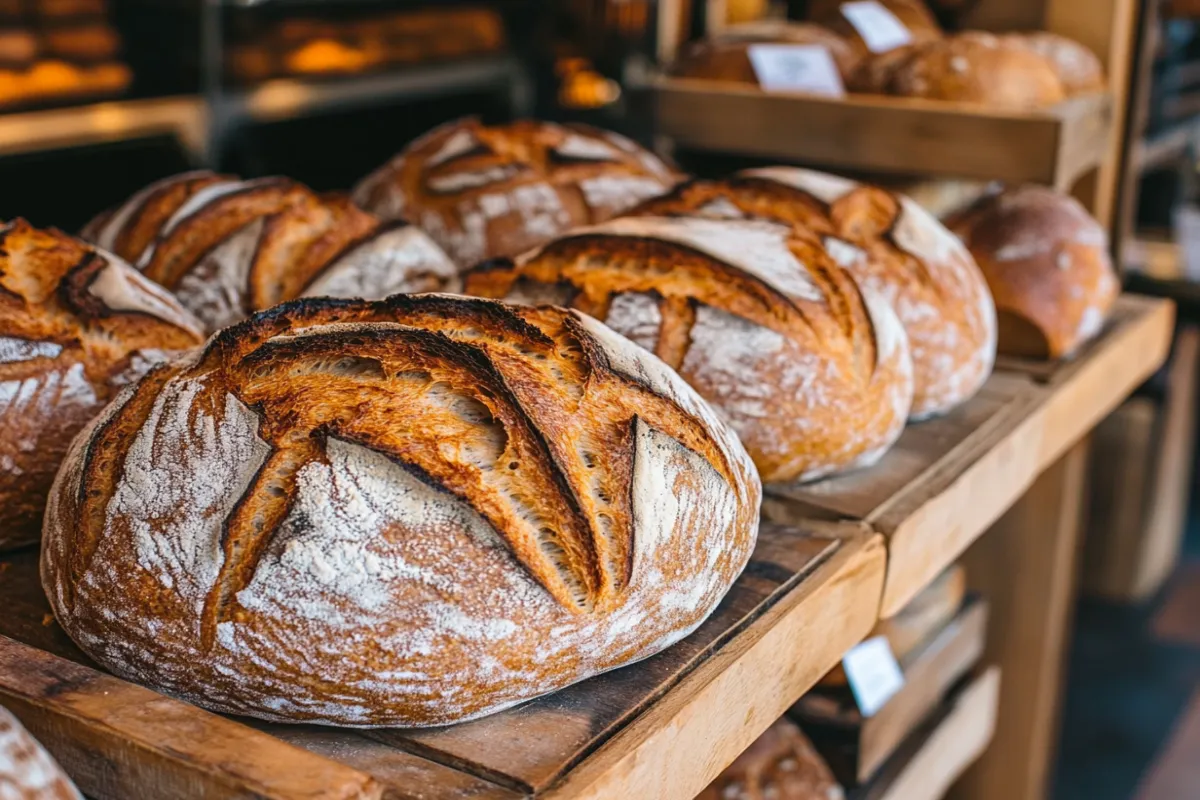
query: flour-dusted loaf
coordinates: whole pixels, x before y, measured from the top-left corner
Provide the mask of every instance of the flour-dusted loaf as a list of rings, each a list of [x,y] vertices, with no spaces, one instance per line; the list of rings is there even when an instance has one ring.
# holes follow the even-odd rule
[[[1068,95],[1099,91],[1105,87],[1105,74],[1102,62],[1094,52],[1078,41],[1046,31],[1033,31],[1024,33],[1011,34],[1001,37],[1005,46],[1032,52],[1046,58],[1051,65]]]
[[[827,26],[850,39],[863,52],[886,52],[891,49],[872,45],[867,39],[874,37],[864,36],[858,26],[864,18],[847,11],[847,6],[862,6],[863,3],[850,0],[813,0],[809,4],[808,17],[814,21]],[[942,38],[943,32],[935,17],[922,0],[877,0],[877,4],[887,14],[894,18],[907,32],[908,43],[918,44]],[[867,19],[868,30],[873,32],[882,30],[870,15]]]
[[[81,800],[81,796],[69,778],[57,763],[8,710],[0,705],[0,797],[4,800]]]
[[[365,208],[385,218],[404,217],[423,228],[462,266],[467,267],[487,258],[516,255],[539,245],[574,227],[604,221],[625,211],[642,200],[666,191],[678,178],[659,158],[621,135],[583,126],[565,126],[547,122],[521,121],[501,126],[487,126],[473,118],[446,124],[420,138],[358,185],[353,198]]]
[[[482,265],[464,275],[465,290],[470,294],[530,302],[554,302],[584,311],[651,351],[682,375],[737,431],[765,481],[812,479],[876,462],[902,431],[912,400],[912,366],[903,329],[885,300],[869,291],[860,292],[853,279],[830,258],[819,239],[769,223],[679,218],[627,217],[570,234],[515,260]]]
[[[658,360],[589,317],[556,307],[527,308],[447,295],[399,295],[382,302],[317,299],[286,304],[219,333],[193,360],[159,368],[122,396],[77,439],[59,475],[46,519],[41,576],[59,623],[88,654],[115,673],[214,709],[266,718],[359,726],[437,726],[484,715],[656,653],[688,634],[712,611],[745,565],[755,542],[761,485],[737,437],[679,377]]]
[[[202,343],[201,327],[170,295],[116,257],[55,230],[37,230],[21,219],[0,227],[0,549],[33,543],[39,539],[44,504],[57,468],[74,436],[118,391],[172,351],[184,350]]]
[[[918,419],[948,411],[973,396],[991,373],[995,357],[997,332],[995,313],[985,280],[965,247],[939,222],[908,197],[820,172],[788,167],[749,170],[722,181],[694,181],[636,209],[639,214],[700,216],[717,219],[755,219],[801,227],[819,237],[832,259],[848,270],[863,286],[890,303],[907,332],[913,363],[914,397],[911,415]]]
[[[785,718],[774,724],[713,781],[695,800],[842,800],[845,794],[829,767],[800,728]]]
[[[1044,187],[1024,186],[987,197],[949,222],[973,253],[990,285],[999,317],[999,348],[1001,353],[1037,358],[1067,357],[1100,332],[1121,288],[1110,257],[1106,229],[1074,198]]]
[[[358,208],[344,195],[319,195],[289,179],[273,178],[246,181],[205,171],[170,176],[139,191],[120,206],[94,219],[83,231],[84,237],[124,257],[174,293],[212,332],[238,321],[256,311],[303,296],[363,297],[377,300],[394,293],[441,290],[453,282],[457,268],[445,253],[419,229],[401,222],[385,222]]]
[[[810,23],[771,21],[732,26],[723,30],[714,37],[692,43],[673,67],[673,74],[683,77],[758,85],[759,80],[749,55],[751,48],[760,44],[779,44],[823,47],[828,51],[845,85],[854,76],[862,59],[862,53],[844,37],[823,26]]]

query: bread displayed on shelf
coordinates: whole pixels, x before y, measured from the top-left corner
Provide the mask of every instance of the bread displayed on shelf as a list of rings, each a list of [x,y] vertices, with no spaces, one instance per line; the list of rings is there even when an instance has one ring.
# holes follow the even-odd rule
[[[1026,50],[1042,56],[1051,64],[1067,95],[1075,95],[1102,90],[1106,84],[1104,68],[1098,56],[1083,44],[1061,35],[1043,31],[1034,31],[1003,36],[1003,43],[1009,47]]]
[[[990,196],[948,222],[974,255],[992,290],[999,318],[999,348],[1001,353],[1040,359],[1069,357],[1083,344],[1098,335],[1121,289],[1110,257],[1106,230],[1076,199],[1047,188],[1026,185]]]
[[[860,290],[848,273],[837,266],[817,236],[764,222],[722,221],[696,218],[626,217],[564,236],[516,259],[485,263],[463,275],[466,293],[525,302],[551,302],[584,311],[658,356],[709,401],[738,433],[765,481],[809,480],[877,462],[902,431],[913,397],[912,365],[904,332],[888,302],[868,289]]]
[[[47,493],[72,438],[113,396],[170,353],[194,347],[203,341],[199,324],[171,296],[120,259],[55,230],[40,230],[18,219],[0,228],[0,377],[0,549],[37,542]]]
[[[19,69],[27,66],[35,60],[39,51],[39,47],[37,38],[32,31],[25,28],[1,28],[0,33],[0,68],[14,68]]]
[[[856,73],[862,58],[861,52],[844,37],[823,26],[807,23],[769,21],[733,26],[723,30],[715,37],[691,43],[673,67],[672,74],[682,77],[757,85],[759,80],[750,57],[751,48],[759,44],[807,45],[824,47],[829,53],[843,82],[848,83]]]
[[[11,712],[0,705],[0,796],[8,800],[82,800],[81,796],[70,779],[49,753],[21,724]]]
[[[89,63],[114,59],[119,55],[121,48],[121,39],[116,30],[103,22],[93,22],[88,24],[50,27],[41,32],[42,51],[49,57],[75,62]]]
[[[869,3],[846,0],[813,0],[809,5],[808,17],[846,37],[863,53],[881,53],[909,44],[919,44],[940,39],[944,34],[936,19],[923,0],[875,0]],[[900,44],[880,45],[893,39],[891,27],[898,22],[905,34]]]
[[[788,166],[747,170],[723,181],[700,180],[682,185],[669,194],[641,205],[634,213],[732,219],[752,219],[802,227],[817,236],[831,260],[848,270],[863,287],[892,306],[907,334],[913,362],[914,397],[910,414],[917,419],[944,413],[971,398],[991,374],[996,352],[996,318],[987,284],[967,249],[934,217],[906,196],[823,173]]]
[[[132,82],[132,72],[125,64],[118,62],[104,62],[92,65],[70,63],[54,59],[43,59],[22,70],[7,70],[0,68],[0,106],[33,105],[114,97],[124,92]]]
[[[57,620],[82,650],[112,672],[211,709],[267,719],[358,726],[431,727],[476,718],[650,656],[686,636],[709,615],[747,563],[756,539],[762,485],[736,436],[682,379],[657,359],[586,315],[554,307],[523,307],[447,295],[398,295],[381,302],[322,299],[294,301],[225,330],[190,357],[153,372],[87,426],[64,463],[46,517],[41,574]]]
[[[800,728],[786,719],[780,719],[769,728],[707,787],[694,800],[842,800],[845,795],[829,767]]]
[[[525,120],[491,127],[473,118],[443,125],[410,144],[400,154],[359,183],[352,196],[362,207],[384,218],[406,218],[429,233],[463,268],[489,258],[518,255],[572,228],[606,221],[649,197],[664,193],[679,179],[672,169],[656,156],[623,136],[594,128]]]
[[[174,175],[146,187],[117,208],[100,215],[85,227],[82,236],[130,261],[152,279],[169,289],[212,332],[283,301],[308,296],[363,297],[376,300],[397,292],[416,292],[444,290],[454,279],[458,270],[446,254],[421,230],[402,222],[385,222],[358,208],[344,195],[320,195],[287,178],[268,178],[248,181],[204,171]]]

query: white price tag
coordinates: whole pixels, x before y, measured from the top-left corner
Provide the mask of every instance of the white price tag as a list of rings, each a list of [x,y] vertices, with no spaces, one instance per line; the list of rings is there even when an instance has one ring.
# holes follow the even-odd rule
[[[886,52],[911,43],[913,39],[911,32],[891,11],[875,0],[860,0],[841,4],[841,13],[854,27],[870,50],[874,53]]]
[[[756,44],[748,47],[748,55],[761,87],[768,91],[790,91],[837,97],[843,97],[845,92],[839,71],[828,49],[819,45]]]
[[[843,667],[860,712],[864,718],[870,718],[882,708],[904,685],[903,674],[886,638],[879,636],[867,640],[849,651],[843,658]]]
[[[1185,257],[1182,266],[1184,276],[1190,280],[1195,281],[1200,280],[1200,209],[1190,206],[1184,206],[1175,211],[1175,229],[1176,239],[1180,244],[1180,249]]]

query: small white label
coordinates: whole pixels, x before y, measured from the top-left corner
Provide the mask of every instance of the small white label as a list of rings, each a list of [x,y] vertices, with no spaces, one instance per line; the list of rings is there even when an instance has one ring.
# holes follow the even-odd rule
[[[913,39],[911,32],[891,11],[875,0],[861,0],[842,4],[841,13],[854,27],[870,50],[874,53],[886,52],[911,43]]]
[[[1184,277],[1192,281],[1200,280],[1200,210],[1190,206],[1185,206],[1175,211],[1175,227],[1176,239],[1180,244],[1180,250],[1183,255],[1182,273]]]
[[[862,716],[867,719],[873,716],[904,686],[904,676],[885,636],[879,636],[865,641],[845,654],[842,661],[844,670]]]
[[[764,90],[800,92],[841,98],[845,93],[840,73],[828,49],[819,45],[756,44],[749,47],[748,54],[760,85]]]

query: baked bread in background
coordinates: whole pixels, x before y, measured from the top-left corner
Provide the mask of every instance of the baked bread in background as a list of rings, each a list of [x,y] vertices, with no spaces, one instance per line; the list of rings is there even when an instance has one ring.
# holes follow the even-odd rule
[[[842,800],[844,793],[828,766],[799,727],[786,719],[779,719],[709,785],[694,800]]]
[[[8,800],[83,800],[71,781],[58,764],[7,709],[0,707],[0,796]]]
[[[203,171],[174,175],[142,189],[117,208],[100,215],[85,227],[82,236],[136,264],[147,276],[169,288],[212,332],[242,319],[254,312],[301,296],[326,296],[382,298],[394,293],[440,290],[455,279],[456,268],[443,251],[418,229],[401,222],[384,223],[340,195],[319,195],[289,179],[271,178],[247,181]]]
[[[831,175],[798,168],[774,167],[746,171],[722,181],[696,181],[680,186],[666,196],[646,202],[635,211],[639,214],[698,216],[719,219],[755,219],[802,227],[817,236],[832,260],[848,270],[863,287],[890,304],[907,332],[913,364],[914,392],[911,416],[918,419],[946,412],[972,397],[991,374],[996,350],[996,317],[986,282],[967,250],[939,221],[907,197]]]
[[[21,219],[0,227],[0,529],[0,549],[34,543],[39,539],[44,504],[56,471],[73,437],[117,392],[171,352],[193,348],[203,341],[200,326],[169,294],[110,253],[100,251],[56,230],[37,230]]]
[[[89,63],[113,59],[119,55],[121,48],[121,37],[114,28],[104,22],[94,22],[89,24],[51,27],[41,31],[42,48],[46,56],[70,61]]]
[[[58,478],[46,520],[41,574],[56,617],[66,632],[95,660],[120,675],[209,708],[270,719],[361,726],[431,726],[476,718],[652,655],[687,635],[710,614],[747,562],[756,538],[762,486],[738,438],[673,370],[588,316],[554,307],[521,307],[447,295],[399,295],[382,302],[317,299],[289,303],[221,332],[192,358],[154,371],[112,405],[77,438]]]
[[[672,69],[673,74],[683,77],[757,85],[759,81],[749,56],[749,49],[756,44],[769,43],[822,46],[828,50],[845,84],[854,76],[862,59],[862,53],[844,37],[822,26],[810,23],[791,23],[779,21],[771,21],[733,26],[722,31],[714,38],[692,42]]]
[[[623,136],[597,129],[525,120],[501,126],[486,126],[474,118],[446,124],[420,138],[358,185],[353,198],[364,208],[384,218],[405,217],[428,232],[460,266],[469,266],[488,258],[516,255],[544,243],[571,228],[605,221],[672,187],[678,176],[656,156]]]
[[[1044,187],[1024,186],[990,196],[948,222],[970,249],[986,277],[995,300],[999,321],[999,352],[1019,356],[1054,359],[1069,356],[1100,332],[1120,289],[1109,252],[1107,232],[1076,199]]]
[[[879,4],[892,14],[909,32],[912,45],[940,39],[944,34],[935,17],[922,0],[879,0]],[[849,0],[811,0],[808,15],[810,20],[826,26],[850,40],[864,55],[873,51],[844,13],[843,8]]]
[[[848,273],[838,267],[816,235],[768,223],[687,218],[625,217],[562,237],[513,261],[503,260],[481,265],[463,275],[466,293],[525,302],[551,302],[587,312],[661,358],[709,401],[739,434],[765,482],[816,478],[876,462],[900,434],[912,402],[912,365],[904,332],[887,302],[869,290],[861,292]]]
[[[1067,37],[1044,31],[1034,31],[1003,36],[1005,46],[1029,51],[1042,56],[1051,64],[1067,96],[1102,90],[1106,85],[1104,67],[1098,56],[1084,45]]]

